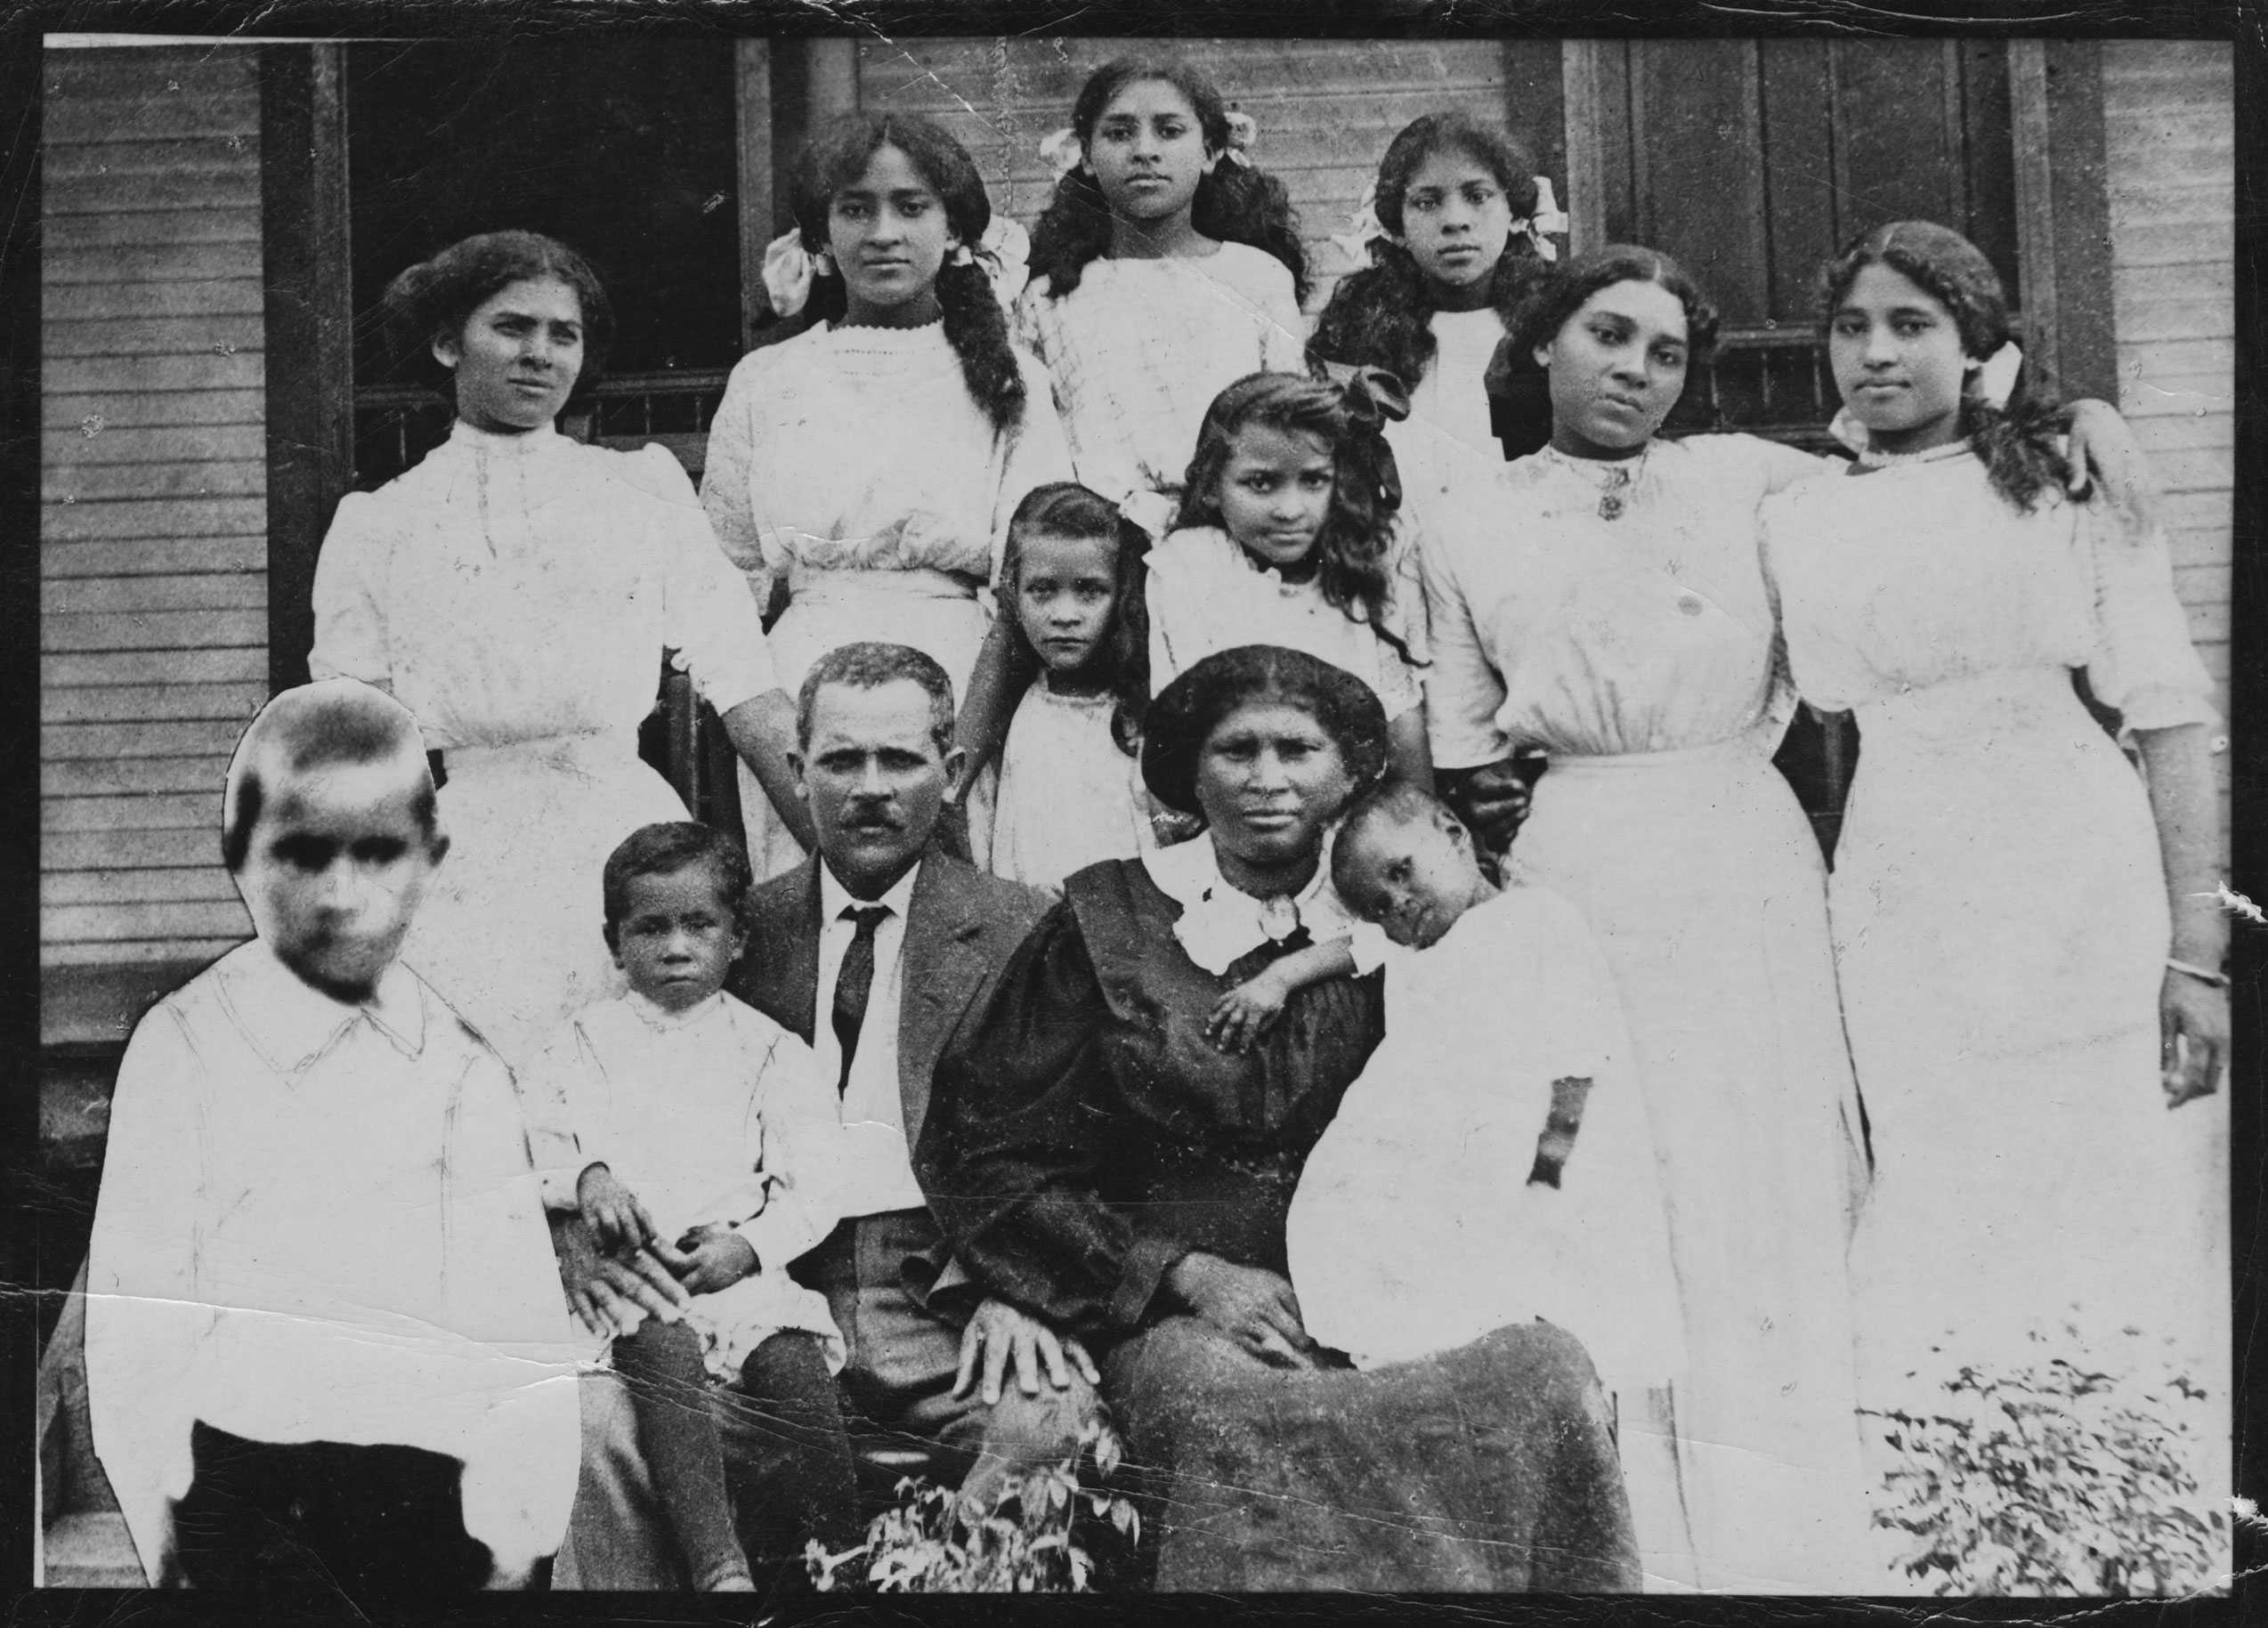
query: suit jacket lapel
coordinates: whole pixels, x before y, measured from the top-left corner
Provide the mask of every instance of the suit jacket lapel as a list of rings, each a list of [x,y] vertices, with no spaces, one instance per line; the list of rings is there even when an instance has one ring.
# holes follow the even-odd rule
[[[918,1144],[934,1072],[946,1044],[985,972],[984,960],[972,945],[984,924],[953,863],[934,854],[926,860],[915,883],[902,951],[902,995],[898,1041],[902,1106],[909,1147]]]
[[[790,875],[797,879],[795,887],[774,891],[767,901],[760,889],[747,952],[750,1004],[810,1045],[814,1043],[818,954],[821,934],[819,879],[815,861],[808,860]]]

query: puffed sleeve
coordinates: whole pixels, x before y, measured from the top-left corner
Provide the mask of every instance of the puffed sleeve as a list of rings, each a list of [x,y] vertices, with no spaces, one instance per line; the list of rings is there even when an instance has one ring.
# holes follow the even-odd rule
[[[1414,526],[1405,515],[1397,520],[1386,563],[1388,573],[1387,595],[1381,608],[1381,625],[1400,641],[1408,653],[1405,656],[1382,639],[1380,662],[1381,683],[1380,699],[1389,719],[1398,717],[1424,701],[1423,676],[1430,659],[1430,618],[1427,612]]]
[[[755,409],[764,370],[761,351],[744,357],[733,369],[709,435],[701,495],[717,543],[732,563],[748,575],[753,596],[761,603],[770,587],[750,489],[750,474],[756,441]]]
[[[1526,1065],[1542,1079],[1603,1079],[1620,1059],[1624,1023],[1614,981],[1584,916],[1565,896],[1535,887],[1518,889],[1518,944],[1501,951],[1505,980],[1535,992],[1524,1000],[1527,1009],[1547,1019],[1519,1037]]]
[[[1171,537],[1165,545],[1150,552],[1146,569],[1145,603],[1149,626],[1149,675],[1152,695],[1156,695],[1187,668],[1209,652],[1202,631],[1196,596],[1193,596],[1186,549],[1173,547]]]
[[[342,498],[319,554],[312,596],[315,620],[314,644],[308,656],[312,678],[351,676],[390,690],[393,673],[381,591],[387,539],[379,523],[378,500],[372,494],[351,493]]]
[[[599,1068],[579,1022],[571,1020],[547,1041],[535,1060],[514,1081],[524,1123],[530,1161],[538,1176],[540,1197],[546,1210],[564,1212],[578,1208],[577,1187],[581,1170],[594,1161],[585,1158],[577,1130],[578,1105],[592,1100],[591,1074]]]
[[[1049,364],[1050,328],[1046,319],[1049,279],[1043,276],[1030,280],[1014,303],[1009,318],[1013,344],[1028,352],[1045,367]]]
[[[939,1065],[916,1157],[917,1174],[963,1268],[985,1288],[1084,1338],[1117,1338],[1139,1325],[1166,1270],[1187,1251],[1162,1217],[1137,1219],[1106,1198],[1114,1153],[1123,1143],[1131,1117],[1109,1065],[1105,1040],[1113,1020],[1073,909],[1058,903],[1011,956],[983,1021],[964,1033]]]
[[[734,1229],[749,1243],[765,1270],[780,1270],[824,1239],[839,1218],[834,1152],[839,1138],[839,1111],[836,1094],[820,1070],[811,1049],[794,1035],[774,1026],[760,1070],[757,1105],[760,1132],[758,1165],[769,1190],[761,1211]]]
[[[664,507],[659,529],[665,575],[666,641],[678,651],[701,694],[721,716],[745,701],[780,686],[756,604],[744,579],[718,549],[711,525],[681,465],[665,447],[649,443],[625,460],[624,474]]]
[[[1260,307],[1265,322],[1261,349],[1262,370],[1300,373],[1307,371],[1305,352],[1308,322],[1298,304],[1296,287],[1288,268],[1270,259],[1275,274],[1269,279]]]
[[[171,1502],[185,1494],[192,1479],[193,1375],[199,1344],[214,1322],[197,1273],[200,1242],[210,1219],[202,1154],[204,1107],[214,1081],[169,1002],[154,1009],[136,1029],[122,1060],[111,1104],[106,1156],[89,1248],[85,1355],[93,1445],[150,1583],[158,1583],[172,1550]]]
[[[1000,485],[996,497],[992,547],[995,584],[1004,560],[1008,529],[1015,511],[1028,493],[1040,486],[1075,479],[1068,442],[1056,407],[1052,382],[1045,369],[1032,356],[1018,349],[1014,352],[1025,385],[1025,399],[1021,423],[1006,439]]]
[[[1844,460],[1831,456],[1810,453],[1787,444],[1758,437],[1743,435],[1724,438],[1741,441],[1759,469],[1764,496],[1775,494],[1810,476],[1843,467]]]
[[[2088,684],[2098,700],[2119,711],[2127,730],[2153,730],[2218,722],[2211,681],[2190,638],[2187,620],[2175,587],[2167,540],[2162,528],[2137,529],[2111,505],[2092,501],[2078,508],[2081,557],[2092,562],[2097,647],[2087,665]]]
[[[1427,723],[1433,762],[1443,769],[1464,768],[1499,761],[1509,754],[1511,745],[1495,722],[1505,698],[1505,685],[1484,643],[1456,568],[1455,553],[1469,542],[1464,533],[1486,522],[1486,511],[1478,503],[1454,497],[1433,506],[1429,527],[1419,539],[1418,562],[1427,612],[1430,667],[1426,675]]]

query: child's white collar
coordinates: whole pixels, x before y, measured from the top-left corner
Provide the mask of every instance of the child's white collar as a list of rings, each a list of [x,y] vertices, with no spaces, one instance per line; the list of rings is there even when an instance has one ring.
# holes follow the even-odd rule
[[[369,1001],[357,1004],[341,1001],[308,984],[279,959],[265,941],[255,938],[233,959],[224,989],[238,1024],[272,1065],[294,1073],[320,1057],[351,1025],[365,1020],[406,1057],[415,1058],[422,1052],[425,1029],[425,1008],[416,976],[398,960],[386,967]]]
[[[633,988],[625,992],[625,1002],[636,1016],[657,1031],[667,1032],[691,1026],[701,1021],[725,1000],[725,991],[720,990],[682,1011],[672,1012]]]

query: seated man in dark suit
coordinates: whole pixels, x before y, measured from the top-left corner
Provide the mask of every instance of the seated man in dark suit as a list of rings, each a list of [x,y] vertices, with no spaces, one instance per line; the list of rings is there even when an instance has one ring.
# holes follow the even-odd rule
[[[847,1460],[827,1450],[834,1402],[855,1434],[887,1433],[930,1448],[944,1475],[963,1474],[963,1500],[982,1511],[1010,1472],[1070,1456],[1096,1401],[1088,1353],[1005,1302],[987,1299],[956,1269],[913,1174],[909,1149],[919,1131],[936,1063],[959,1028],[984,1012],[1001,968],[1043,909],[1040,895],[942,854],[931,843],[956,768],[950,680],[932,659],[906,646],[861,643],[823,656],[801,686],[797,783],[817,831],[818,855],[754,892],[749,944],[730,989],[806,1042],[841,1093],[843,1132],[837,1183],[843,1221],[789,1270],[826,1297],[848,1352],[830,1397],[813,1395],[806,1377],[790,1374],[723,1409],[727,1458],[742,1494],[742,1531],[752,1550],[795,1553],[806,1534],[835,1543],[854,1530]],[[567,1587],[646,1588],[676,1586],[620,1393],[587,1386],[584,1479],[557,1581]]]

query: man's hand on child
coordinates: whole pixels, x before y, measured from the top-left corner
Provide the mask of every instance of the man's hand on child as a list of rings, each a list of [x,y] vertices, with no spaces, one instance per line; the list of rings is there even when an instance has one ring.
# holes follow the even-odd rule
[[[760,1265],[753,1247],[740,1235],[725,1227],[712,1225],[687,1231],[673,1246],[652,1245],[653,1251],[689,1294],[714,1293],[754,1274]]]
[[[1236,1054],[1248,1050],[1277,1020],[1289,997],[1290,988],[1268,969],[1221,996],[1207,1021],[1206,1036],[1219,1050]]]
[[[677,1321],[691,1300],[685,1290],[650,1249],[639,1249],[620,1256],[609,1255],[599,1247],[595,1233],[579,1214],[554,1215],[552,1225],[563,1284],[574,1314],[593,1333],[601,1335],[633,1333],[648,1316],[668,1324]]]
[[[648,1244],[654,1237],[654,1227],[640,1203],[603,1163],[593,1163],[581,1173],[577,1185],[578,1207],[603,1249],[612,1251]]]

